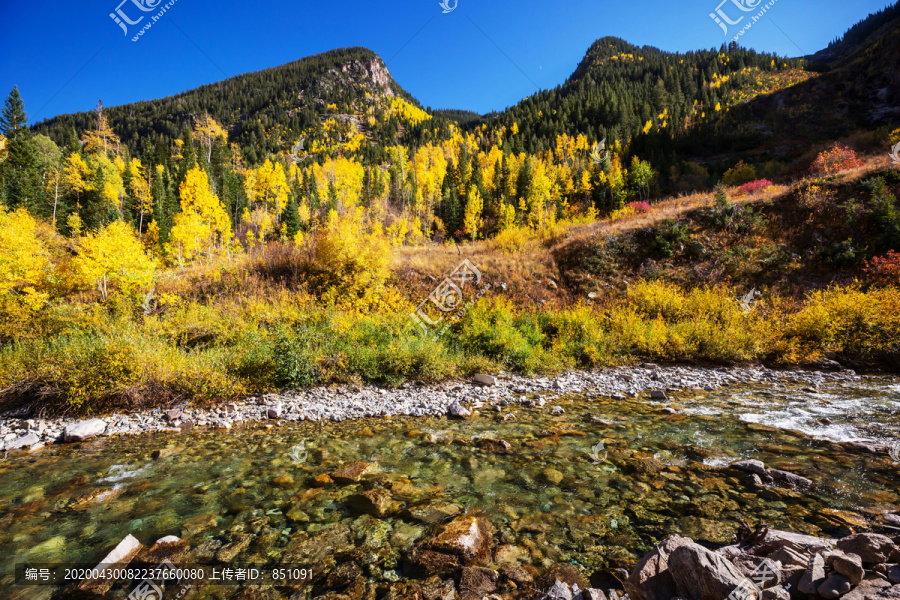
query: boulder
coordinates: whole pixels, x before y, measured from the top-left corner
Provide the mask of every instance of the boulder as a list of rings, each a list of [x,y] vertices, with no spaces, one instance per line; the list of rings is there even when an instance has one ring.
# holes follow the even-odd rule
[[[452,418],[462,419],[466,419],[470,417],[472,413],[468,410],[460,405],[457,401],[453,401],[448,408],[448,415]]]
[[[40,443],[40,439],[33,431],[26,434],[5,444],[5,450],[17,450],[29,448]]]
[[[104,433],[107,427],[106,422],[100,419],[91,419],[66,426],[63,433],[63,440],[66,442],[80,442],[95,437]]]
[[[746,460],[737,462],[731,464],[730,468],[758,475],[762,478],[768,477],[765,465],[762,461],[756,460]]]
[[[677,595],[690,600],[721,600],[728,597],[733,591],[745,581],[744,577],[729,560],[693,542],[689,542],[674,549],[669,556],[667,562],[677,591]]]
[[[582,591],[579,595],[575,597],[575,600],[608,600],[605,594],[602,590],[590,588]]]
[[[491,548],[493,540],[493,530],[489,522],[483,518],[468,516],[460,516],[447,523],[437,526],[433,534],[414,549],[412,555],[413,561],[430,574],[442,574],[451,572],[462,566],[486,566],[491,561]]]
[[[860,533],[837,540],[837,548],[847,553],[859,555],[863,563],[875,564],[885,562],[895,549],[895,546],[892,540],[886,536],[872,533]]]
[[[768,469],[767,473],[775,482],[789,485],[795,488],[805,488],[812,487],[813,483],[811,480],[795,474],[775,469]]]
[[[572,592],[568,585],[557,579],[542,598],[542,600],[573,600]]]
[[[641,560],[633,570],[624,584],[624,588],[631,600],[656,600],[662,598],[667,600],[677,595],[675,582],[668,568],[668,559],[671,553],[679,547],[693,542],[689,538],[674,536],[662,542]]]
[[[278,401],[268,406],[266,410],[267,418],[270,419],[277,419],[281,418],[283,411],[283,406],[282,402]]]
[[[480,385],[485,386],[491,386],[496,385],[497,381],[495,377],[489,375],[483,374],[476,374],[473,378],[473,382]]]
[[[809,554],[819,553],[832,550],[834,546],[831,541],[812,536],[784,531],[769,529],[764,539],[752,548],[752,553],[758,555],[776,559],[769,555],[780,548],[789,548],[795,552]],[[786,561],[781,561],[784,565]]]
[[[856,585],[862,581],[865,575],[861,557],[859,555],[851,553],[846,553],[840,550],[836,550],[825,554],[825,559],[826,565],[833,569],[837,573],[847,578],[851,584]]]
[[[827,600],[834,600],[845,594],[851,590],[851,582],[845,577],[838,574],[831,574],[817,589],[818,595]]]
[[[891,588],[891,584],[883,578],[873,575],[869,575],[857,586],[841,598],[844,600],[878,600]]]
[[[665,392],[661,390],[651,390],[650,395],[651,399],[658,400],[667,400],[668,398]]]
[[[798,589],[805,594],[811,595],[815,595],[820,587],[825,581],[825,561],[823,555],[817,554],[811,558],[808,566],[799,583]]]
[[[166,411],[165,414],[166,418],[169,422],[173,422],[181,418],[184,412],[180,409],[176,408],[172,409]]]

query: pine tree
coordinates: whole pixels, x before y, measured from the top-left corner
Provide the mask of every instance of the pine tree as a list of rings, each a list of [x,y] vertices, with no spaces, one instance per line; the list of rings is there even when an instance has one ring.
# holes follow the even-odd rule
[[[27,116],[24,108],[24,104],[19,93],[17,86],[14,86],[4,104],[0,118],[0,133],[4,134],[11,142],[21,130],[27,129]]]
[[[293,240],[300,230],[301,226],[298,204],[294,195],[291,195],[284,210],[283,221],[287,238]]]

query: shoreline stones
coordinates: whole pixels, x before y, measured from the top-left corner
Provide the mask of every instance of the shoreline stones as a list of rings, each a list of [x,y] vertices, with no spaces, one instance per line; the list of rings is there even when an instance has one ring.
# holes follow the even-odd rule
[[[62,441],[80,441],[101,435],[124,435],[163,432],[179,433],[198,427],[228,429],[241,422],[266,421],[275,428],[278,421],[339,421],[369,417],[399,415],[420,417],[450,415],[457,418],[466,418],[483,405],[493,405],[508,410],[514,406],[543,406],[563,394],[586,393],[621,402],[644,393],[667,398],[679,390],[713,390],[741,383],[799,384],[816,390],[827,382],[856,381],[860,379],[854,372],[778,371],[763,367],[743,368],[700,368],[683,366],[663,367],[648,363],[640,367],[610,368],[592,372],[572,371],[553,377],[527,377],[506,373],[493,375],[479,374],[468,382],[452,381],[431,385],[415,382],[396,389],[383,389],[372,386],[343,385],[289,391],[201,408],[184,405],[108,415],[101,419],[84,420],[67,418],[34,419],[20,413],[0,415],[0,436],[5,450],[16,450],[16,441],[33,432],[41,444]],[[19,449],[37,450],[39,445],[19,445]]]
[[[897,600],[900,596],[900,585],[890,577],[898,567],[885,561],[900,559],[899,537],[894,539],[875,533],[859,533],[834,541],[788,532],[762,528],[739,544],[722,547],[713,552],[695,543],[691,539],[675,536],[666,539],[640,561],[624,585],[630,600],[670,600],[677,597],[689,600],[716,600],[758,597],[757,589],[762,591],[761,600],[835,600],[842,597],[848,600]],[[751,464],[745,466],[757,469],[756,461],[744,461]]]

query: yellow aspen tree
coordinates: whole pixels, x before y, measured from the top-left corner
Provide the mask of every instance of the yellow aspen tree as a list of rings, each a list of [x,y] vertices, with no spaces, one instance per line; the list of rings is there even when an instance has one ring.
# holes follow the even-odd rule
[[[474,242],[483,224],[482,214],[483,212],[483,200],[475,186],[470,186],[466,198],[466,202],[464,210],[464,227],[466,234],[470,235]]]
[[[97,115],[97,130],[86,131],[82,139],[84,151],[90,153],[102,152],[103,154],[107,154],[111,152],[118,154],[121,143],[120,139],[112,130],[103,112],[102,102],[98,104],[96,111]]]
[[[143,231],[143,225],[144,215],[148,216],[152,214],[153,210],[153,200],[149,184],[144,174],[144,168],[139,159],[133,158],[130,163],[128,169],[130,177],[130,192],[134,205],[134,209],[139,215],[139,221],[138,232]]]
[[[90,233],[82,237],[79,242],[78,253],[73,262],[73,268],[78,282],[87,286],[96,287],[102,299],[106,300],[112,290],[130,296],[147,288],[152,284],[156,267],[155,261],[147,255],[141,243],[130,226],[120,220],[116,220],[97,233]]]
[[[21,317],[23,312],[29,313],[41,307],[46,302],[48,295],[40,291],[51,267],[49,251],[39,235],[39,224],[24,208],[10,212],[0,203],[0,322]]]
[[[231,236],[231,226],[229,218],[219,197],[212,192],[207,175],[199,166],[195,166],[186,176],[179,189],[181,201],[181,212],[175,216],[173,228],[171,234],[173,246],[177,254],[179,264],[183,267],[183,260],[192,260],[204,251],[210,257],[217,245],[226,245]]]
[[[227,144],[227,133],[223,127],[214,119],[210,116],[208,112],[204,112],[200,117],[195,119],[195,124],[191,134],[193,140],[197,141],[204,152],[206,156],[207,165],[211,160],[211,154],[216,141],[220,141]]]

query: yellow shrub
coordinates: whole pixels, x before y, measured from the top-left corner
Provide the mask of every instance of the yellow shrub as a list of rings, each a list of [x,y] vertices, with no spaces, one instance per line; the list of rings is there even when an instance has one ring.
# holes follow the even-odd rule
[[[517,254],[523,251],[527,245],[536,240],[534,232],[530,228],[514,226],[501,232],[489,241],[490,246],[495,250],[509,254]]]
[[[611,223],[627,217],[637,214],[637,211],[633,208],[629,206],[626,206],[613,212],[612,212],[609,218]]]

